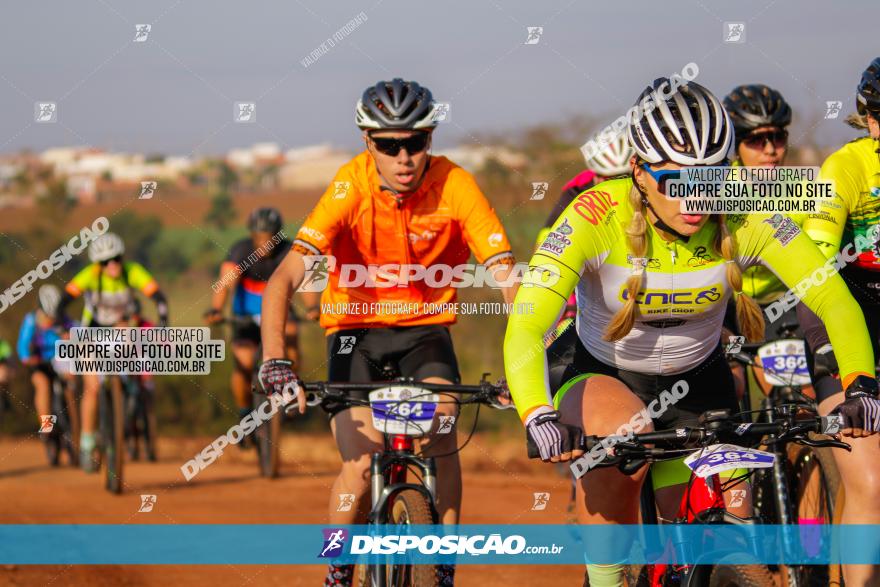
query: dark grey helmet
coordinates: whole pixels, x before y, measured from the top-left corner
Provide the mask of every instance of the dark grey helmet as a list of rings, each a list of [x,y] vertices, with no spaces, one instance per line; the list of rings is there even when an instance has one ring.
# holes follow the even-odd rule
[[[389,81],[381,81],[365,90],[356,107],[356,124],[362,129],[414,129],[433,128],[437,124],[434,111],[435,105],[430,90],[413,81],[405,81],[399,77]]]
[[[283,223],[281,215],[277,209],[270,207],[262,207],[252,211],[248,220],[248,229],[252,232],[265,232],[274,234],[281,230]]]
[[[756,128],[767,126],[783,128],[790,124],[792,116],[792,111],[789,105],[779,92],[763,84],[752,84],[735,87],[724,100],[724,105],[733,123],[737,139],[740,140]]]
[[[876,118],[880,113],[880,56],[872,61],[863,73],[857,89],[857,109],[859,114],[863,115],[870,111]]]

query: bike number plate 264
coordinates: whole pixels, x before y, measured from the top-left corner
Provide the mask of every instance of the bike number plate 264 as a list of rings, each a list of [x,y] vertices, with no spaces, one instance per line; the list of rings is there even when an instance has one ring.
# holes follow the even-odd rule
[[[705,478],[727,470],[739,469],[768,468],[773,465],[775,457],[773,453],[738,446],[730,444],[715,444],[693,453],[684,459],[684,463],[699,477]]]
[[[805,345],[803,340],[789,339],[772,342],[762,346],[758,352],[764,371],[765,380],[772,385],[810,385],[810,380],[805,351]]]
[[[372,412],[373,428],[387,434],[399,434],[413,436],[422,436],[430,430],[440,396],[417,387],[401,386],[392,386],[378,389],[368,393]]]

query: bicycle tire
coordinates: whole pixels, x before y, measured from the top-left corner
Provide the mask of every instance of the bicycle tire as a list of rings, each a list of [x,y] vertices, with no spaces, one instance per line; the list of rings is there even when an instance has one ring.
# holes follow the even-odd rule
[[[371,587],[375,584],[372,575],[377,569],[384,570],[386,587],[439,587],[439,581],[437,565],[384,565],[377,567],[366,565],[355,565],[353,584],[357,587]],[[387,523],[392,525],[415,524],[436,524],[428,498],[422,493],[415,489],[405,488],[395,495],[389,509]]]
[[[68,385],[64,385],[63,400],[65,406],[66,416],[66,431],[64,443],[65,448],[68,452],[69,461],[71,466],[75,467],[79,467],[79,444],[78,440],[80,435],[79,415],[74,390]]]
[[[260,475],[266,478],[273,479],[278,477],[280,466],[281,423],[283,416],[283,409],[279,408],[270,420],[260,424],[253,433],[258,457],[257,459]],[[254,394],[254,409],[266,401],[269,401],[266,396]]]
[[[824,524],[832,524],[835,519],[842,482],[830,447],[820,447],[796,446],[789,451],[790,459],[793,465],[792,501],[798,518],[822,519]],[[833,565],[801,565],[796,568],[798,583],[801,587],[824,587],[829,585],[835,570]],[[838,564],[836,571],[840,572]]]
[[[157,422],[155,410],[155,399],[152,391],[142,388],[140,398],[142,405],[141,415],[143,428],[144,446],[148,462],[157,462],[158,458],[158,453],[157,446],[158,442],[157,435]]]
[[[776,582],[773,576],[767,567],[763,565],[729,565],[721,564],[713,566],[708,583],[709,587],[776,587]]]
[[[125,446],[124,430],[125,420],[122,383],[119,377],[112,374],[104,385],[101,394],[101,425],[105,474],[105,488],[112,493],[121,494],[123,485],[123,469]]]

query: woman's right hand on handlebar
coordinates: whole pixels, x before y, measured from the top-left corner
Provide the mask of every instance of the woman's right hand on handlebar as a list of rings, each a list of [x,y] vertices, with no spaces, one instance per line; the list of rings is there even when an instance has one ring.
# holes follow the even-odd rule
[[[535,409],[528,417],[525,422],[527,434],[530,442],[536,446],[541,460],[545,462],[562,462],[576,459],[583,455],[583,433],[580,428],[560,422],[560,413],[547,406],[542,406]]]
[[[305,414],[306,402],[305,392],[299,384],[298,379],[292,368],[292,361],[285,359],[269,359],[261,364],[258,374],[261,390],[268,395],[276,393],[296,395],[297,406],[300,414]]]

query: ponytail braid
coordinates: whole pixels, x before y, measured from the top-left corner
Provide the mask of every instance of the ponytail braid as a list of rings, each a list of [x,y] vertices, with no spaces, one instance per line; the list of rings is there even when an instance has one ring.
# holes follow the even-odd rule
[[[632,330],[638,310],[637,297],[642,286],[644,273],[646,268],[648,241],[646,235],[647,227],[646,208],[643,202],[641,193],[634,184],[629,195],[631,206],[634,212],[630,224],[626,230],[628,247],[632,257],[642,259],[641,264],[633,258],[633,274],[628,277],[625,283],[626,287],[627,297],[622,308],[613,316],[603,336],[604,340],[611,342],[619,340],[625,336]]]
[[[727,226],[724,215],[717,215],[718,228],[715,241],[716,252],[720,253],[726,261],[726,275],[729,286],[734,293],[736,308],[736,318],[741,332],[751,342],[763,341],[765,325],[762,311],[759,305],[749,295],[742,293],[742,272],[736,261],[737,242]]]

